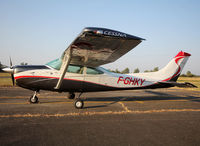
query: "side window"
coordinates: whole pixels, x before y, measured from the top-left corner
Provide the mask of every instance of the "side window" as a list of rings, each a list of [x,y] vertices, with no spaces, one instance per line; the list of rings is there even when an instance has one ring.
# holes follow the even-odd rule
[[[67,68],[67,72],[73,73],[77,73],[82,74],[83,70],[84,69],[80,66],[69,65],[68,70]]]
[[[87,68],[87,72],[85,73],[90,74],[103,74],[103,72],[93,68]]]

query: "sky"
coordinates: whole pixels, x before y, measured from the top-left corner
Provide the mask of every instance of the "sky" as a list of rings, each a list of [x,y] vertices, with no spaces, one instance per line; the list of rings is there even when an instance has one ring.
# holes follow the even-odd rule
[[[162,68],[181,50],[189,53],[192,55],[184,68],[183,73],[189,70],[195,74],[200,75],[200,57],[200,0],[141,0],[137,1],[133,0],[103,0],[99,1],[95,0],[62,0],[0,0],[0,61],[2,64],[9,65],[9,56],[11,57],[14,65],[20,64],[22,62],[26,62],[29,64],[45,64],[52,60],[60,57],[63,52],[77,36],[81,32],[84,27],[102,27],[116,30],[133,35],[146,39],[135,48],[113,63],[102,66],[108,69],[114,69],[122,70],[128,67],[132,72],[136,67],[142,72],[145,70],[151,70],[156,67]]]

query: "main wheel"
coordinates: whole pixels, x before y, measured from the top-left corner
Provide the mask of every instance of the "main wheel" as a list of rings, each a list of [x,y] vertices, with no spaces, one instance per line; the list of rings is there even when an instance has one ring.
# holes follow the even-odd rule
[[[80,109],[82,109],[84,105],[84,102],[82,100],[78,99],[77,101],[76,99],[74,106],[75,104],[75,108]]]
[[[29,102],[32,103],[38,103],[38,97],[33,95],[33,96],[30,97]]]

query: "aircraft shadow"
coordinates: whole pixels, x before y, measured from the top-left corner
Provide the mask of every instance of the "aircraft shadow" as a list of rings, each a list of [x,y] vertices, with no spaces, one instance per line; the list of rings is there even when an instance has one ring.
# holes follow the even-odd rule
[[[85,106],[84,109],[95,108],[107,107],[120,101],[120,100],[116,101],[113,102],[100,105],[92,106]]]
[[[83,100],[87,102],[88,101],[99,102],[99,104],[94,106],[85,106],[84,109],[92,108],[96,108],[107,107],[113,104],[117,103],[121,101],[123,102],[124,101],[128,102],[129,101],[149,101],[170,100],[186,100],[196,102],[200,102],[200,97],[192,96],[188,96],[184,97],[177,95],[155,91],[147,90],[143,91],[152,95],[145,94],[144,95],[137,95],[131,94],[128,96],[121,96],[103,97],[89,97]],[[41,103],[59,103],[63,101],[55,101],[51,102],[47,101]],[[110,103],[105,103],[105,102],[109,102]]]
[[[185,97],[181,97],[175,96],[171,97],[161,96],[163,97],[159,96],[158,97],[156,96],[141,97],[131,96],[123,96],[121,97],[100,97],[92,98],[88,98],[85,100],[83,101],[97,101],[101,102],[102,100],[102,102],[109,101],[113,101],[117,102],[122,101],[147,101],[162,100],[188,100],[200,102],[200,97],[191,96]]]
[[[126,96],[106,97],[102,97],[88,98],[83,101],[96,101],[100,103],[103,102],[107,101],[112,103],[106,103],[102,105],[94,106],[88,106],[83,108],[93,108],[106,107],[110,105],[114,104],[121,101],[147,101],[166,100],[187,100],[195,102],[200,102],[200,97],[190,96],[183,97],[181,96],[169,94],[168,93],[158,92],[146,90],[145,92],[150,93],[155,95],[147,96],[149,95],[141,96],[133,96],[135,95]]]

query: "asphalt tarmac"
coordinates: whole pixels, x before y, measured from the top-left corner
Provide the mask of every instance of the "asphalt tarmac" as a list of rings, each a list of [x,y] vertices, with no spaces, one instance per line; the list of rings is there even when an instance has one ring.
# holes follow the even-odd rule
[[[182,146],[195,145],[199,145],[200,141],[200,92],[180,89],[166,89],[146,90],[124,91],[105,92],[85,93],[81,96],[85,101],[84,109],[79,110],[74,108],[73,101],[66,98],[66,93],[60,93],[44,91],[41,91],[38,104],[31,104],[27,101],[34,92],[16,87],[5,88],[1,87],[0,90],[0,145],[71,145],[142,145],[150,145],[154,146],[159,145],[178,145]]]

